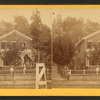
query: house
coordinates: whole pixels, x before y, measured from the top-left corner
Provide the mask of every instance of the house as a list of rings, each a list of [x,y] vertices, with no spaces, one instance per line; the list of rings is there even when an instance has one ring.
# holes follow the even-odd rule
[[[91,60],[89,56],[90,55],[90,51],[93,51],[94,49],[94,44],[98,44],[99,47],[100,45],[100,30],[98,31],[97,31],[88,35],[84,37],[77,43],[76,50],[75,58],[74,62],[75,68],[86,67],[91,68],[96,66],[92,65],[91,61],[89,60]],[[93,59],[95,59],[94,57]]]
[[[32,52],[32,39],[29,37],[15,30],[14,30],[6,34],[4,34],[4,35],[0,37],[0,66],[3,66],[1,67],[6,66],[6,64],[4,60],[3,58],[2,60],[2,56],[4,56],[3,53],[5,51],[9,50],[9,44],[11,44],[16,45],[16,43],[18,47],[19,46],[20,47],[19,51],[20,61],[21,66],[23,66],[24,63],[28,62],[29,63],[33,61],[34,61],[34,56]]]

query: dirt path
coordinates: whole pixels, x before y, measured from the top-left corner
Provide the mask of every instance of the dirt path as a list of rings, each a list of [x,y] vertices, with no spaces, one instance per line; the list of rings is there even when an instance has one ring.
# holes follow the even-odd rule
[[[57,68],[58,67],[54,66],[53,66],[52,70],[53,68],[52,79],[55,80],[68,80],[62,77],[61,76],[58,72]]]

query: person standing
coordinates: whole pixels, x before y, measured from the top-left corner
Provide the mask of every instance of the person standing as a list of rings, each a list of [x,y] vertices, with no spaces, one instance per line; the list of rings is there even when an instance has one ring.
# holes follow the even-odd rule
[[[67,75],[68,73],[67,79],[70,80],[71,71],[69,69],[68,71]]]

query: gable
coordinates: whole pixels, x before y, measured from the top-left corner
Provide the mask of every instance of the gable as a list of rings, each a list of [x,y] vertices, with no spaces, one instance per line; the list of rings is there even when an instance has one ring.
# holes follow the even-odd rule
[[[90,39],[99,40],[100,40],[98,37],[100,36],[100,30],[98,31],[97,31],[84,37],[77,43],[77,46],[81,44],[84,40],[90,40],[88,39],[92,40]],[[95,39],[96,36],[97,39]]]
[[[23,34],[22,33],[15,30],[12,31],[0,37],[0,41],[1,40],[5,38],[7,38],[12,35],[15,35],[25,39],[26,40],[31,41],[33,40],[29,37]]]
[[[17,44],[18,45],[22,45],[20,44],[25,43],[25,47],[28,49],[30,49],[32,44],[32,39],[26,36],[19,32],[14,30],[15,31],[12,31],[0,37],[0,50],[1,48],[1,42],[5,42],[9,44],[10,43],[14,42],[14,40]]]

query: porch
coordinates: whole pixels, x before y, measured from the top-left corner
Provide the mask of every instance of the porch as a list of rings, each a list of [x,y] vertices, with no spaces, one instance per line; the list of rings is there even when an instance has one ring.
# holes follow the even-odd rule
[[[32,49],[26,49],[22,51],[20,51],[18,52],[19,58],[15,65],[17,65],[14,67],[24,67],[22,66],[26,65],[26,67],[30,67],[31,69],[32,65],[33,67],[35,62],[34,61],[35,56],[34,58],[35,54],[30,50]],[[6,62],[4,58],[3,59],[4,55],[4,52],[2,52],[0,56],[0,68],[1,68],[5,67],[3,68],[7,67],[5,68],[10,67],[8,63],[7,64],[7,60]]]

